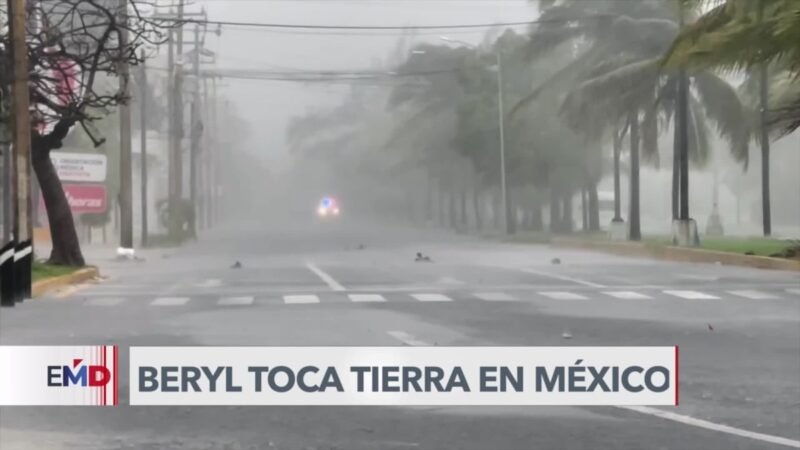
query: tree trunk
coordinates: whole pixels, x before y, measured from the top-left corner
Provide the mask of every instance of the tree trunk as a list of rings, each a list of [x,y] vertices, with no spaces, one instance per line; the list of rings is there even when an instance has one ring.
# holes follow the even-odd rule
[[[534,231],[542,231],[544,228],[542,214],[542,204],[537,200],[533,202],[531,213],[531,229]]]
[[[581,192],[581,207],[582,229],[584,231],[589,231],[588,216],[588,211],[587,192],[586,188],[582,188],[580,192]]]
[[[764,236],[771,236],[771,206],[770,183],[770,145],[766,122],[767,120],[769,90],[768,89],[768,70],[766,64],[762,64],[760,68],[760,107],[761,159],[762,193],[762,218],[763,232]]]
[[[638,111],[634,111],[629,114],[630,128],[630,207],[629,215],[630,224],[630,241],[641,241],[640,214],[640,196],[639,165],[639,132]]]
[[[685,70],[682,70],[679,76],[678,114],[680,131],[680,149],[679,210],[679,220],[690,220],[689,201],[689,177],[688,122],[689,118],[688,103],[688,78]]]
[[[572,197],[573,197],[571,193],[566,193],[563,198],[563,206],[562,213],[561,226],[563,231],[568,233],[572,233],[573,229],[573,210]]]
[[[457,207],[457,194],[451,191],[448,196],[448,223],[451,228],[456,229],[458,228]]]
[[[675,113],[674,128],[673,151],[672,178],[671,201],[672,215],[672,219],[676,221],[679,217],[679,198],[680,176],[680,156],[681,152],[680,147],[681,133],[679,125],[678,110],[676,109]]]
[[[622,136],[622,131],[618,132],[615,131],[615,134],[613,142],[614,148],[614,215],[613,221],[618,222],[622,222],[621,211],[621,198],[620,165],[620,158],[623,135]]]
[[[425,217],[426,225],[434,220],[435,189],[432,181],[429,176],[426,185],[426,192]]]
[[[551,232],[556,233],[562,230],[560,225],[561,217],[558,190],[551,186],[550,193],[550,219],[549,228]]]
[[[70,206],[60,180],[49,156],[50,149],[40,147],[41,144],[34,143],[32,165],[40,186],[47,213],[52,242],[52,251],[48,263],[53,264],[80,267],[85,266],[85,261],[81,251],[79,240]]]
[[[588,184],[588,211],[589,231],[600,231],[599,201],[597,187],[599,181],[594,181]]]
[[[476,231],[480,233],[483,227],[483,223],[481,209],[481,197],[478,188],[473,189],[473,207],[474,215],[475,219]]]
[[[462,189],[460,193],[460,226],[463,231],[467,231],[469,224],[467,209],[468,202],[467,195],[467,189]]]

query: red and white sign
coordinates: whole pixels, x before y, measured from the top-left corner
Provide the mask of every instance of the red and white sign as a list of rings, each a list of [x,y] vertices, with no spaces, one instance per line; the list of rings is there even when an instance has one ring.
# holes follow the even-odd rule
[[[63,188],[73,214],[97,214],[104,213],[107,208],[107,197],[105,184],[64,184]],[[44,201],[40,195],[40,206],[44,211]]]

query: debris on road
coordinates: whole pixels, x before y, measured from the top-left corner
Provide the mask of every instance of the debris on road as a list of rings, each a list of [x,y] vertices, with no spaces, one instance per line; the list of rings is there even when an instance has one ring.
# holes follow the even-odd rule
[[[238,261],[237,261],[230,267],[233,269],[240,269],[242,266],[242,264]]]
[[[562,333],[561,337],[564,339],[572,339],[573,337],[573,335],[568,331],[570,330],[566,330]]]
[[[714,331],[714,329],[712,325],[711,324],[707,324],[709,332],[710,331]]]
[[[555,258],[551,260],[551,263],[555,265],[561,264],[561,262],[560,258]]]
[[[421,252],[417,252],[416,255],[415,262],[430,262],[432,261],[430,257],[422,254]]]

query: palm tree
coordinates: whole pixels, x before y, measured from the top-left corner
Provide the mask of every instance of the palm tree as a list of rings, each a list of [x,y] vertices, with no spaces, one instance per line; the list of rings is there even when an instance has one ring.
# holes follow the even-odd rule
[[[687,66],[695,68],[720,68],[731,71],[745,70],[749,72],[749,78],[757,84],[758,98],[754,105],[758,115],[755,138],[761,144],[762,206],[763,234],[768,237],[771,233],[770,183],[770,153],[769,132],[771,127],[781,134],[787,134],[800,127],[800,85],[797,74],[800,69],[800,2],[792,0],[760,0],[756,2],[740,0],[726,0],[709,11],[693,24],[686,28],[675,41],[666,58],[666,64],[670,66]],[[775,102],[770,102],[770,64],[775,68],[776,76],[790,82],[784,84]]]
[[[746,161],[746,135],[743,131],[744,115],[735,90],[714,74],[706,71],[685,76],[680,72],[661,71],[662,55],[678,34],[678,23],[664,1],[637,2],[635,7],[625,1],[602,0],[588,5],[570,1],[553,7],[552,20],[576,18],[560,29],[551,22],[533,32],[531,38],[534,56],[543,56],[542,50],[579,39],[583,41],[585,49],[548,84],[541,86],[523,101],[520,106],[537,98],[546,87],[567,90],[561,110],[569,124],[589,135],[602,134],[603,130],[610,130],[617,141],[629,129],[631,141],[631,196],[630,239],[640,240],[638,193],[639,145],[646,160],[657,161],[658,153],[656,145],[658,130],[666,128],[671,118],[675,117],[676,138],[674,145],[674,174],[680,174],[680,185],[674,175],[673,196],[673,215],[688,220],[688,162],[690,158],[700,165],[708,159],[707,124],[709,120],[715,124],[719,133],[731,143],[731,151],[738,160]],[[615,152],[615,167],[619,167],[617,150]],[[680,198],[681,208],[678,212],[677,202]],[[605,21],[601,27],[596,21]]]

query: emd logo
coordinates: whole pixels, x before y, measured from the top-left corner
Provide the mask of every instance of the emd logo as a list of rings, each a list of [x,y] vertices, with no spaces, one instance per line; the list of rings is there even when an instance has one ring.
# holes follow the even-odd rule
[[[53,365],[47,366],[47,377],[48,387],[67,387],[71,386],[90,387],[102,387],[107,385],[111,379],[111,373],[109,369],[101,365],[82,365],[83,359],[75,359],[72,362],[72,366],[66,365]]]

